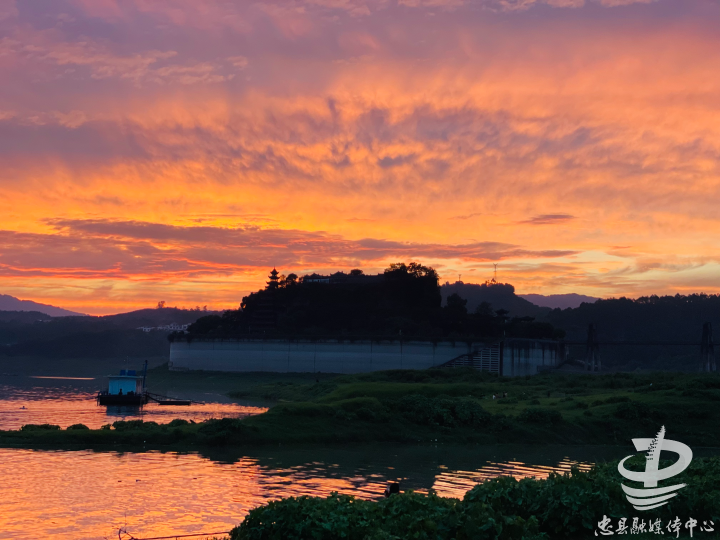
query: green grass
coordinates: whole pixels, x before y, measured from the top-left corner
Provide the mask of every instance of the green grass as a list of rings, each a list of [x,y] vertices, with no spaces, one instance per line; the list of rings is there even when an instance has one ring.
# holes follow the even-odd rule
[[[393,371],[356,375],[268,374],[166,373],[188,384],[204,385],[220,376],[224,385],[236,388],[231,394],[237,398],[274,400],[276,404],[267,413],[245,419],[159,425],[152,423],[120,423],[107,430],[63,430],[33,429],[0,432],[0,445],[42,445],[75,444],[88,446],[112,444],[197,445],[230,445],[391,441],[409,443],[435,441],[452,443],[593,444],[628,444],[631,438],[652,436],[665,424],[669,436],[695,446],[720,446],[720,433],[715,429],[720,419],[720,375],[693,375],[664,373],[596,375],[542,375],[520,378],[501,378],[469,369],[438,369],[423,371]],[[508,396],[492,400],[492,394]]]
[[[375,440],[388,428],[397,440],[432,437],[436,432],[444,439],[463,441],[583,443],[626,444],[632,437],[651,436],[664,424],[673,435],[689,443],[702,446],[720,446],[720,434],[714,428],[720,420],[720,377],[716,374],[696,375],[665,373],[589,375],[568,375],[550,374],[518,378],[501,378],[469,369],[447,369],[420,371],[393,371],[334,377],[318,382],[280,381],[268,382],[231,393],[234,397],[260,397],[289,402],[254,420],[278,425],[282,416],[324,417],[329,428],[344,430],[332,424],[330,410],[318,406],[347,410],[346,401],[359,398],[374,399],[372,410],[384,412],[370,434],[365,423],[353,417],[352,406],[348,412],[356,432]],[[464,398],[473,400],[503,425],[501,430],[489,420],[486,426],[444,421],[441,413],[423,423],[415,421],[407,422],[407,416],[397,410],[399,401],[410,396],[422,396],[434,402]],[[539,410],[562,419],[550,427],[524,422],[529,412]],[[492,400],[493,394],[508,396]]]
[[[243,373],[203,371],[169,371],[167,362],[157,367],[148,370],[147,382],[149,391],[161,393],[165,391],[170,391],[176,394],[191,392],[204,392],[208,391],[226,394],[231,393],[236,394],[238,398],[258,401],[275,400],[273,396],[263,394],[259,389],[263,387],[285,386],[300,387],[309,385],[317,380],[323,381],[335,378],[339,375],[331,374],[291,373],[269,373],[265,372]]]

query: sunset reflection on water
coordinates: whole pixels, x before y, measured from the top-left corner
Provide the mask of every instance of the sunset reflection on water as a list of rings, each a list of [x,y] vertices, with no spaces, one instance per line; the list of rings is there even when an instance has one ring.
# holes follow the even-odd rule
[[[40,388],[25,388],[9,387],[0,385],[0,395],[4,396],[0,401],[0,430],[17,429],[26,424],[42,424],[46,423],[59,425],[63,428],[73,424],[82,423],[93,429],[120,420],[132,420],[139,419],[161,423],[167,423],[176,418],[197,421],[213,418],[234,417],[239,418],[264,412],[268,408],[234,403],[221,403],[215,402],[197,403],[187,406],[161,406],[150,402],[143,407],[97,406],[95,392],[86,392],[75,390]]]
[[[501,476],[511,476],[519,479],[526,478],[545,479],[552,473],[570,473],[572,467],[576,467],[581,471],[589,471],[593,464],[574,461],[566,457],[556,466],[530,465],[522,462],[510,461],[502,463],[489,463],[475,471],[464,471],[460,470],[441,472],[436,476],[433,488],[439,496],[462,498],[468,490],[472,489],[477,484],[489,479]],[[440,469],[445,468],[440,465]]]
[[[616,457],[617,450],[576,447],[572,449],[467,445],[454,447],[436,443],[416,446],[389,444],[318,447],[293,446],[202,449],[196,452],[120,451],[0,449],[0,516],[2,537],[24,540],[47,538],[66,540],[117,538],[121,526],[136,538],[227,531],[237,525],[252,508],[280,498],[305,495],[325,497],[334,491],[370,500],[381,498],[388,481],[400,481],[403,489],[427,493],[431,488],[444,497],[461,497],[478,482],[503,475],[544,478],[552,471],[565,472],[575,465],[586,471],[594,461]],[[98,407],[93,393],[73,387],[31,387],[0,387],[5,399],[0,399],[0,429],[17,429],[26,423],[53,423],[63,427],[80,422],[94,428],[116,420],[140,418],[163,423],[179,417],[198,421],[214,417],[239,417],[264,412],[265,408],[229,402],[211,402],[182,407],[147,406],[142,410]]]
[[[419,455],[411,466],[406,457],[397,458],[407,466],[402,467],[390,459],[382,459],[382,452],[388,446],[371,450],[379,456],[377,462],[368,464],[364,457],[362,463],[338,463],[336,452],[323,461],[323,449],[317,450],[319,460],[297,464],[285,464],[286,460],[269,457],[242,457],[231,463],[213,460],[195,453],[184,454],[153,451],[142,453],[0,449],[0,476],[8,480],[0,486],[0,530],[10,538],[26,540],[44,538],[71,540],[109,538],[117,537],[118,528],[125,527],[129,533],[138,538],[228,530],[240,523],[249,510],[271,500],[292,496],[326,496],[335,491],[367,499],[380,499],[388,480],[400,480],[404,489],[426,491],[432,487],[442,496],[460,497],[477,482],[503,474],[544,477],[552,471],[567,471],[574,462],[566,458],[556,466],[539,466],[515,461],[484,463],[479,459],[475,470],[457,470],[433,463]]]

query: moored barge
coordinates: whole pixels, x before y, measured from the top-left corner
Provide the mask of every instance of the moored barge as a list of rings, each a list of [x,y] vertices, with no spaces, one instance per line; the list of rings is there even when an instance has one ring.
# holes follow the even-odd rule
[[[97,393],[97,403],[100,405],[113,405],[142,406],[148,402],[148,397],[145,391],[145,384],[147,369],[147,362],[146,360],[142,375],[138,375],[135,370],[121,370],[119,375],[112,375],[108,376],[108,388]]]

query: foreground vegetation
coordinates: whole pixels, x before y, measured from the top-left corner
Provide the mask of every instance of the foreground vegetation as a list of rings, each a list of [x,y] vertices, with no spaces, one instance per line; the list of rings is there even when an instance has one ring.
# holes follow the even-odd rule
[[[612,532],[617,532],[619,519],[627,517],[627,534],[637,538],[656,538],[657,534],[642,535],[639,531],[641,521],[646,534],[660,520],[664,536],[672,538],[716,538],[720,523],[720,458],[696,459],[677,480],[689,485],[660,509],[644,512],[636,512],[624,498],[616,463],[599,465],[586,474],[573,470],[571,475],[552,475],[546,480],[498,478],[480,484],[468,492],[462,500],[439,497],[433,493],[426,495],[409,492],[376,502],[359,500],[349,496],[334,494],[327,498],[298,497],[281,500],[252,510],[240,526],[232,531],[231,540],[305,539],[328,540],[339,538],[363,540],[417,539],[530,540],[571,540],[597,537],[598,523],[605,515],[610,519]],[[677,531],[666,528],[677,516],[681,522]],[[644,458],[631,461],[631,466],[642,470]],[[698,523],[691,531],[686,525],[691,518]],[[715,523],[715,532],[706,532],[711,520]],[[638,529],[632,530],[634,516],[638,518]],[[700,530],[706,521],[706,531]]]
[[[629,444],[631,438],[654,436],[661,425],[665,425],[669,437],[693,446],[720,446],[720,434],[716,429],[720,416],[720,376],[712,374],[694,376],[668,373],[593,375],[568,375],[552,374],[523,378],[502,378],[468,369],[436,369],[424,371],[393,371],[311,380],[301,378],[263,377],[233,394],[236,398],[274,400],[277,404],[266,413],[243,419],[212,420],[196,423],[178,420],[160,426],[154,422],[120,421],[98,430],[80,429],[61,430],[55,426],[26,426],[20,431],[0,431],[0,445],[100,445],[127,444],[212,446],[278,443],[318,443],[387,441],[413,443],[433,441],[453,443],[594,444]]]

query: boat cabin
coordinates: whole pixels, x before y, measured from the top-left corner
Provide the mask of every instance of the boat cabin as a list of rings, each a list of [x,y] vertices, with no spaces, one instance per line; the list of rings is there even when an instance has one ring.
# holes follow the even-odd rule
[[[143,405],[148,402],[148,397],[144,387],[145,377],[147,366],[147,361],[142,374],[138,375],[135,370],[121,370],[119,375],[112,375],[108,376],[108,385],[107,390],[100,391],[97,396],[97,402],[101,405]]]
[[[114,376],[109,376],[108,394],[113,395],[141,394],[143,391],[143,375],[137,375],[135,370],[121,370],[120,375]]]

